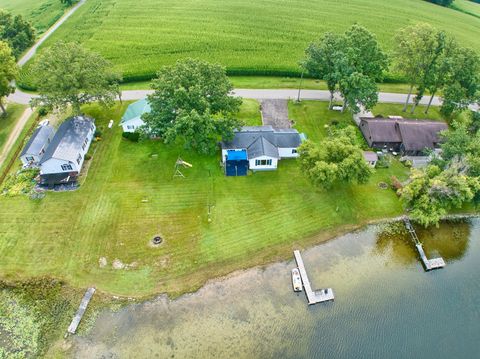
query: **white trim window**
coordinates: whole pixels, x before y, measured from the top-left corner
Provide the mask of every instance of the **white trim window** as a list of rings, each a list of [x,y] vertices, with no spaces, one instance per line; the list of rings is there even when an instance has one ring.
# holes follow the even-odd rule
[[[262,160],[257,159],[256,161],[255,159],[255,166],[271,166],[272,164],[272,159],[260,159]]]
[[[28,156],[27,158],[26,156],[26,161],[31,162],[35,161],[34,160],[34,157],[32,156]]]
[[[297,149],[292,149],[292,154],[297,154],[298,153]]]
[[[77,164],[81,164],[80,163],[82,159],[82,158],[81,154],[79,154],[76,161],[77,161]]]
[[[69,164],[65,164],[61,165],[62,170],[65,171],[69,171],[73,170],[72,166]]]

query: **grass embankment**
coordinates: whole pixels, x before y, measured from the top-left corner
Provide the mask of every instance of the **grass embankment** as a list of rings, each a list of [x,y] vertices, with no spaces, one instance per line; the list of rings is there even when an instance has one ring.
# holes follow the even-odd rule
[[[467,0],[455,0],[455,2],[450,6],[454,9],[462,12],[469,15],[476,17],[480,20],[480,4]]]
[[[76,41],[101,54],[114,63],[115,69],[121,72],[127,81],[149,80],[161,66],[172,63],[181,58],[194,57],[226,65],[229,75],[262,75],[291,76],[300,74],[298,62],[303,56],[306,46],[326,31],[343,31],[356,22],[363,25],[376,34],[384,49],[389,52],[393,46],[392,37],[399,28],[417,22],[427,22],[455,36],[461,44],[474,48],[480,48],[480,20],[474,17],[452,9],[438,6],[425,1],[411,0],[393,0],[389,1],[365,0],[318,1],[296,0],[273,3],[265,0],[248,0],[244,1],[228,0],[220,2],[216,0],[174,2],[167,0],[88,0],[43,46],[48,46],[59,40]]]
[[[0,8],[5,9],[16,15],[21,15],[29,21],[30,21],[36,30],[36,34],[40,35],[50,28],[64,13],[67,6],[59,0],[0,0]]]
[[[301,173],[295,160],[282,160],[277,171],[236,178],[228,178],[223,175],[218,156],[206,157],[185,151],[182,146],[167,146],[155,141],[133,143],[122,139],[120,127],[105,128],[111,118],[117,122],[128,104],[123,104],[110,111],[104,111],[95,106],[86,107],[86,112],[94,116],[103,132],[103,140],[98,144],[86,181],[77,192],[50,193],[42,200],[31,200],[25,197],[0,198],[0,255],[0,277],[12,280],[48,275],[64,279],[77,288],[94,285],[103,292],[141,297],[165,291],[173,295],[198,288],[209,278],[220,276],[236,270],[287,257],[293,248],[323,240],[372,220],[398,215],[403,211],[393,191],[379,189],[377,185],[395,175],[404,179],[408,170],[397,164],[386,170],[378,170],[368,184],[341,186],[328,191],[315,190]],[[193,164],[193,168],[183,170],[187,179],[172,179],[175,162],[178,156]],[[302,118],[294,118],[297,126],[311,137],[319,140],[323,137],[312,133]],[[155,234],[163,235],[165,241],[159,248],[152,248],[149,243]],[[115,259],[130,265],[127,269],[113,269],[112,264]],[[327,103],[305,102],[301,105],[319,107]],[[103,269],[99,265],[100,257],[105,257],[109,263]],[[212,205],[212,223],[208,222],[208,205]],[[256,105],[250,101],[244,108],[249,111]]]
[[[26,141],[26,137],[29,130],[34,124],[37,119],[37,114],[35,111],[29,118],[20,134],[2,164],[0,164],[0,174],[2,174],[12,159],[16,152],[19,147],[23,146]],[[22,113],[26,106],[21,105],[22,109]],[[15,121],[16,121],[21,114],[20,113]],[[17,161],[20,163],[20,160]],[[8,135],[10,132],[7,135],[8,138]]]
[[[7,107],[7,114],[5,115],[0,114],[0,153],[17,121],[23,112],[26,108],[26,106],[18,104],[9,104]]]
[[[235,88],[240,89],[298,89],[300,85],[300,78],[294,77],[253,76],[229,76],[230,80]],[[381,83],[378,84],[380,92],[399,93],[408,93],[409,89],[409,85],[402,83]],[[328,90],[325,81],[307,78],[304,78],[301,85],[302,89],[315,90]],[[123,90],[150,90],[150,81],[141,81],[137,82],[122,83],[119,87]]]

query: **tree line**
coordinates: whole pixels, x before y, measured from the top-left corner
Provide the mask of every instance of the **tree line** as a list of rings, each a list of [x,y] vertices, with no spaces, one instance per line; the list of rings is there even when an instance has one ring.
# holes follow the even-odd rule
[[[455,39],[427,24],[422,23],[401,28],[394,37],[394,50],[389,60],[387,55],[380,47],[374,35],[362,26],[355,24],[343,34],[328,32],[322,35],[320,39],[310,44],[305,52],[305,58],[300,64],[312,77],[324,80],[330,92],[330,109],[335,92],[339,92],[344,100],[342,110],[349,109],[354,113],[359,111],[360,107],[368,110],[374,107],[378,100],[378,88],[376,83],[382,80],[384,72],[388,69],[388,64],[393,63],[393,69],[403,77],[411,87],[405,103],[404,112],[408,110],[412,94],[416,92],[410,109],[412,114],[426,93],[430,93],[430,100],[425,110],[427,114],[435,96],[441,93],[443,100],[441,111],[445,116],[450,116],[456,111],[461,111],[479,100],[480,78],[480,59],[476,51],[460,46]]]

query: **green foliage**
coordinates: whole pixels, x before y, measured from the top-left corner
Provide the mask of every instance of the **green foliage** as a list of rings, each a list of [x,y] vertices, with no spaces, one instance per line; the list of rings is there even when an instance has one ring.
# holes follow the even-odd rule
[[[112,106],[120,92],[118,84],[121,79],[119,75],[111,71],[111,64],[99,55],[86,50],[78,44],[60,42],[42,52],[34,64],[32,70],[37,76],[37,85],[40,96],[32,101],[32,105],[41,105],[51,109],[58,109],[65,110],[70,105],[75,114],[81,113],[81,105],[93,102],[98,102],[106,107]]]
[[[11,14],[1,9],[0,10],[0,41],[4,41],[9,44],[15,57],[19,57],[22,52],[34,44],[35,38],[35,33],[33,28],[29,22],[25,21],[21,15],[12,16]]]
[[[376,81],[381,80],[388,65],[387,57],[380,48],[374,35],[362,26],[355,24],[342,35],[327,33],[318,41],[309,45],[306,51],[306,58],[302,64],[310,74],[326,81],[331,94],[330,103],[331,107],[334,91],[338,89],[345,100],[344,107],[348,107],[354,112],[359,112],[359,104],[368,110],[377,103],[378,98]]]
[[[39,173],[39,169],[23,169],[16,173],[8,175],[4,182],[3,187],[1,193],[6,196],[16,196],[20,194],[24,194],[27,195],[31,193],[36,184],[35,179]]]
[[[213,153],[219,140],[223,138],[227,139],[233,137],[233,130],[241,125],[233,116],[238,111],[242,102],[240,98],[230,96],[233,87],[228,78],[223,67],[198,60],[189,59],[177,62],[174,66],[165,67],[159,71],[157,79],[152,81],[153,94],[148,96],[152,111],[143,115],[145,125],[143,130],[147,136],[153,135],[161,137],[165,143],[173,143],[179,138],[184,140],[186,147],[202,153]]]
[[[454,0],[426,0],[426,1],[443,6],[447,7],[453,4]]]
[[[379,7],[379,0],[292,0],[288,1],[228,0],[189,0],[177,1],[173,7],[171,0],[88,0],[41,48],[47,47],[60,40],[78,42],[113,62],[116,71],[123,74],[125,81],[143,81],[152,79],[158,69],[165,65],[174,64],[178,59],[192,57],[224,65],[229,75],[299,76],[301,72],[298,62],[308,44],[327,31],[342,32],[349,26],[358,21],[376,35],[384,51],[389,52],[392,48],[392,36],[398,28],[421,21],[427,21],[456,37],[462,45],[476,48],[480,48],[480,31],[477,19],[463,13],[417,0],[395,0],[383,1]],[[388,76],[389,80],[399,79],[396,73],[390,72]],[[51,0],[58,4],[60,0]]]
[[[474,103],[480,99],[479,90],[480,92],[480,58],[474,50],[463,48],[455,48],[449,59],[450,64],[449,68],[440,70],[448,75],[444,85],[443,100],[441,111],[444,115],[449,116],[455,111],[462,111],[468,108],[470,104]]]
[[[58,340],[74,313],[81,296],[68,288],[61,282],[45,278],[32,279],[25,282],[7,283],[0,281],[0,329],[6,334],[1,336],[5,341],[0,349],[0,357],[13,358],[25,358],[42,357],[52,340]]]
[[[6,42],[0,41],[0,107],[4,115],[6,111],[3,105],[3,98],[7,96],[15,91],[15,87],[11,84],[16,78],[18,74],[17,66],[10,47]]]
[[[315,186],[327,189],[339,183],[353,183],[351,182],[363,183],[367,182],[372,173],[371,169],[364,160],[362,150],[357,146],[352,138],[350,131],[340,131],[336,133],[334,137],[326,139],[319,144],[316,144],[308,140],[299,147],[299,160],[301,169]]]
[[[140,133],[138,132],[123,132],[122,135],[122,137],[129,140],[133,142],[138,142],[140,138]]]
[[[35,29],[37,37],[42,34],[52,26],[63,14],[68,5],[63,4],[58,0],[0,0],[0,8],[7,10],[13,14],[20,15],[29,22],[30,22]]]
[[[430,165],[424,170],[412,169],[410,178],[406,185],[399,191],[403,203],[409,211],[410,217],[419,223],[427,227],[431,225],[438,225],[439,221],[453,208],[459,208],[465,203],[471,201],[480,189],[480,182],[478,178],[474,177],[469,177],[466,173],[464,164],[460,161],[451,161],[444,171],[436,165]]]

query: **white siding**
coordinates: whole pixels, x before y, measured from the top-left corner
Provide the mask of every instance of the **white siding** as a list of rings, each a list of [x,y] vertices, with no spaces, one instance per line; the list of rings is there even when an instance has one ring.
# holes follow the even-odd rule
[[[297,148],[278,148],[278,150],[280,158],[294,158],[298,157]]]
[[[76,163],[74,163],[64,160],[53,158],[52,158],[42,163],[41,168],[41,174],[51,174],[62,173],[79,172],[81,167],[75,162]],[[61,166],[64,165],[68,165],[68,164],[72,166],[72,170],[63,170]]]
[[[84,149],[81,146],[79,149],[79,153],[78,153],[81,158],[80,162],[74,161],[73,162],[66,160],[56,158],[52,158],[42,163],[40,174],[51,174],[67,172],[77,172],[79,173],[83,165],[85,159],[85,155],[88,151],[94,135],[96,129],[95,124],[92,129],[88,133],[86,139],[87,139],[87,143]],[[72,167],[72,170],[66,170],[62,169],[61,165],[68,165],[69,163]]]
[[[249,168],[252,170],[273,170],[277,169],[278,161],[278,159],[266,156],[261,156],[253,159],[249,159]],[[272,162],[271,166],[265,165],[256,165],[256,160],[271,160]]]
[[[122,128],[123,128],[123,132],[134,132],[140,127],[144,125],[144,121],[139,118],[136,118],[121,124]]]
[[[29,154],[28,153],[20,157],[20,161],[21,160],[23,165],[25,166],[30,165],[38,165],[39,162],[42,156]],[[35,158],[34,159],[32,162],[26,159],[31,157]]]

